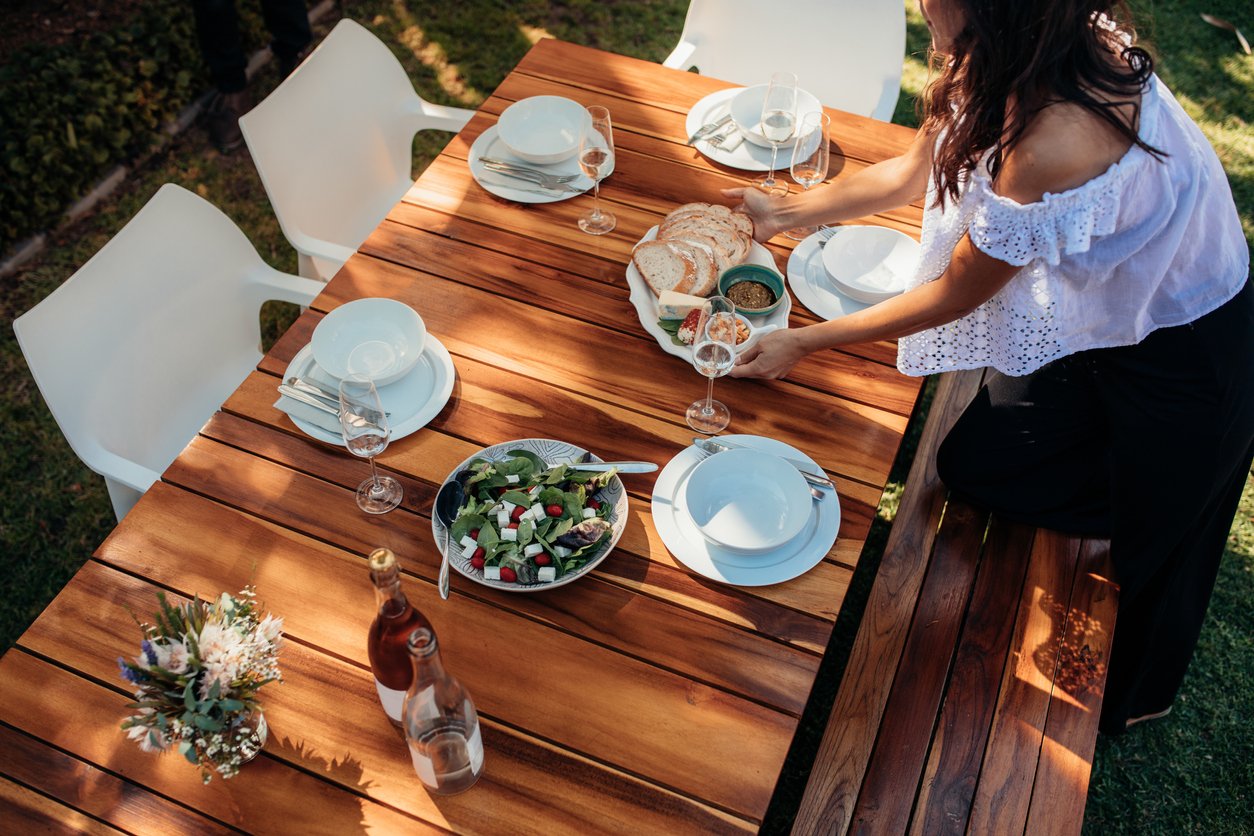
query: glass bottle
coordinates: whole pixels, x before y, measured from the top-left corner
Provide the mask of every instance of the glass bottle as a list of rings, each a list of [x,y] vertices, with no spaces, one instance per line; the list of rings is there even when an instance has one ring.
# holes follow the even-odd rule
[[[410,604],[401,588],[401,576],[397,560],[391,549],[379,548],[369,554],[370,575],[376,588],[377,614],[370,627],[368,638],[368,654],[380,701],[390,721],[399,728],[402,724],[403,702],[412,680],[413,671],[407,647],[408,636],[417,628],[424,628],[434,632],[431,624],[424,615]]]
[[[430,791],[442,795],[451,795],[468,789],[477,781],[483,771],[484,755],[479,723],[473,702],[459,682],[444,670],[435,635],[429,629],[419,628],[410,635],[408,644],[413,666],[413,682],[404,701],[405,733],[416,772]]]

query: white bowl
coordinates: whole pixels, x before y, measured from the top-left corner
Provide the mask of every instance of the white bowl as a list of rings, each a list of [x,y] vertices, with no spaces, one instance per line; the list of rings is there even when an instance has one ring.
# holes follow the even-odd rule
[[[856,301],[872,304],[890,298],[903,292],[907,281],[917,269],[920,245],[909,236],[897,230],[875,226],[844,226],[822,248],[822,261],[828,276],[837,290]]]
[[[425,346],[426,330],[423,320],[409,305],[387,298],[363,298],[346,303],[331,311],[315,328],[311,343],[312,353],[318,366],[334,377],[342,379],[353,373],[368,376],[379,386],[398,380],[411,370],[417,362]]]
[[[761,120],[763,103],[768,85],[762,84],[744,88],[731,99],[730,110],[733,121],[748,141],[759,146],[770,148],[771,144],[759,129]],[[822,106],[817,97],[798,87],[796,102],[796,127],[799,128],[806,114],[813,112],[822,112]],[[796,140],[795,134],[780,144],[780,148],[791,148]]]
[[[516,102],[505,109],[497,123],[499,137],[512,154],[526,161],[541,164],[552,164],[568,159],[576,154],[584,131],[590,120],[586,108],[574,101],[563,97],[543,95],[530,97]]]
[[[713,455],[697,464],[686,483],[685,500],[690,515],[703,536],[713,544],[732,551],[753,554],[767,552],[785,544],[800,532],[811,515],[811,495],[804,479],[796,468],[778,456],[752,449],[732,449]]]

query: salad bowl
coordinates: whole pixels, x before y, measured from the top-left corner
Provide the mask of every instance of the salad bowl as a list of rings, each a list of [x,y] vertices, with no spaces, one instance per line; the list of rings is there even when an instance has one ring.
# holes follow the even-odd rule
[[[529,577],[516,577],[512,580],[488,577],[485,566],[476,566],[473,560],[476,554],[463,539],[473,532],[462,531],[470,526],[459,516],[452,526],[446,527],[436,514],[432,514],[432,533],[435,544],[443,553],[447,545],[449,563],[458,573],[479,584],[510,592],[537,592],[565,585],[587,574],[609,555],[625,529],[628,517],[628,499],[621,480],[616,474],[607,479],[598,472],[598,482],[589,495],[601,507],[592,514],[609,526],[604,535],[589,546],[572,548],[569,556],[554,557],[552,538],[546,538],[545,561],[558,572],[553,580],[540,580]],[[577,470],[578,461],[601,462],[600,458],[573,444],[551,439],[520,439],[489,446],[459,463],[444,481],[449,481],[465,470],[480,471],[484,462],[503,465],[502,470],[511,469],[507,463],[514,459],[524,457],[550,468],[560,465],[570,465],[570,470]],[[496,539],[503,539],[501,532],[504,527],[493,512],[478,515],[474,523],[480,535],[474,540],[489,547]],[[511,491],[522,491],[529,486],[525,478],[505,487]],[[466,491],[472,498],[483,496],[483,491],[470,482]],[[567,560],[579,563],[564,572],[561,565]],[[539,543],[539,526],[533,520],[531,524]],[[491,558],[481,547],[478,556]],[[536,566],[529,566],[524,572],[535,571]]]

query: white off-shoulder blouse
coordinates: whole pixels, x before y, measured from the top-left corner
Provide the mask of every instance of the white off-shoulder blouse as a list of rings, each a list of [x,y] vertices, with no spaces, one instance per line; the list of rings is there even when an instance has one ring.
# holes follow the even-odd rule
[[[989,366],[1009,375],[1026,375],[1051,361],[1082,350],[1135,344],[1157,328],[1186,324],[1219,307],[1241,289],[1249,274],[1249,254],[1226,176],[1212,147],[1157,76],[1150,78],[1142,97],[1139,134],[1144,142],[1167,153],[1161,161],[1135,145],[1105,172],[1076,188],[1024,205],[994,193],[986,167],[980,165],[964,183],[959,199],[937,209],[933,187],[929,190],[922,228],[920,262],[907,290],[937,279],[948,267],[952,252],[964,234],[986,255],[1022,268],[995,296],[961,319],[899,339],[898,369],[912,375]]]

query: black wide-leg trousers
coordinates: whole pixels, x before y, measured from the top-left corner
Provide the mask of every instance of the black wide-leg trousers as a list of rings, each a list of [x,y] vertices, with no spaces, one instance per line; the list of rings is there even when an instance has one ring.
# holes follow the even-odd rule
[[[235,0],[193,0],[199,44],[215,85],[221,93],[231,93],[245,90],[247,58],[244,52]],[[281,63],[293,64],[298,55],[313,39],[305,0],[261,0],[263,17],[273,39],[269,46]]]
[[[1057,360],[1030,375],[1013,377],[993,373],[938,449],[938,472],[951,490],[1008,518],[1074,534],[1108,537],[1121,595],[1101,719],[1104,733],[1121,733],[1127,720],[1170,708],[1193,655],[1218,571],[1223,550],[1254,455],[1254,286],[1248,282],[1238,296],[1191,324],[1156,330],[1137,345],[1086,351]]]

